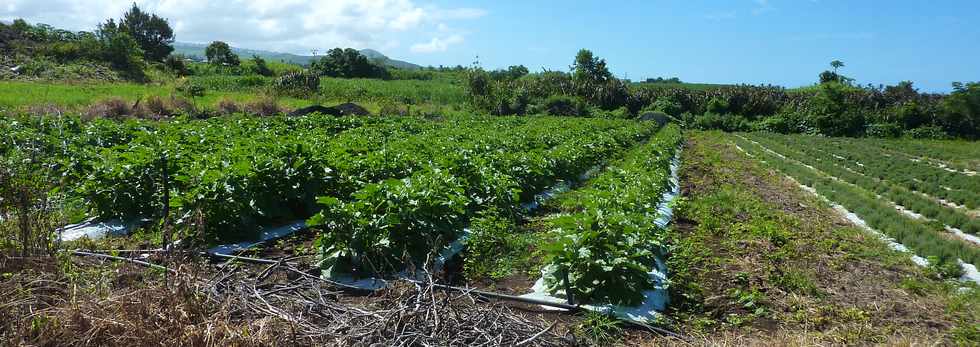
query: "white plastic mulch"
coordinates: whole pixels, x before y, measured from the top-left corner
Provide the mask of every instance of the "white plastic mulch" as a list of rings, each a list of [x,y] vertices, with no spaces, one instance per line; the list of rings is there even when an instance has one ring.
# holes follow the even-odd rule
[[[86,237],[93,240],[111,236],[125,236],[143,222],[139,219],[126,222],[120,219],[115,219],[107,221],[97,221],[93,218],[80,223],[67,225],[56,230],[60,237],[61,241],[74,241]]]
[[[284,237],[301,230],[308,229],[305,220],[296,220],[286,225],[272,228],[264,228],[260,230],[259,238],[255,240],[229,244],[220,245],[210,249],[208,252],[214,254],[230,255],[245,250],[262,243]]]

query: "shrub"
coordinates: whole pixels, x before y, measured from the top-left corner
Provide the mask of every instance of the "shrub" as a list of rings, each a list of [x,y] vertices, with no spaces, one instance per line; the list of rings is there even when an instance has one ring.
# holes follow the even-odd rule
[[[234,101],[228,98],[224,98],[219,101],[217,110],[219,114],[226,115],[233,114],[241,112],[241,107]]]
[[[124,100],[119,98],[110,98],[98,102],[88,108],[85,113],[88,118],[92,119],[101,117],[118,120],[123,119],[133,114],[132,106]]]
[[[513,221],[503,216],[496,209],[493,208],[480,212],[478,217],[474,218],[470,224],[470,235],[466,242],[466,251],[464,259],[464,273],[468,279],[478,279],[482,278],[499,279],[508,275],[513,271],[512,264],[509,260],[522,252],[519,234],[515,233],[516,226]]]
[[[866,131],[866,135],[871,137],[884,138],[894,138],[898,137],[902,135],[902,128],[899,124],[893,123],[876,123],[868,125]]]
[[[708,102],[705,110],[709,113],[718,114],[720,115],[728,113],[729,109],[729,103],[727,100],[720,97],[712,97]]]
[[[161,98],[157,96],[150,96],[145,101],[138,103],[138,107],[133,111],[138,118],[161,118],[173,115],[173,109]]]
[[[849,94],[856,92],[846,84],[831,82],[820,85],[817,92],[810,100],[811,111],[808,118],[819,133],[828,136],[858,136],[863,133],[865,121],[863,114],[854,104],[848,102]]]
[[[390,101],[385,101],[381,105],[379,115],[384,115],[388,116],[393,115],[404,116],[408,115],[409,111],[408,107],[406,104]]]
[[[752,124],[752,131],[765,131],[786,134],[800,132],[796,124],[789,115],[781,114],[777,114],[777,115],[766,117]]]
[[[671,97],[661,97],[656,100],[651,106],[653,110],[667,114],[675,117],[681,114],[683,109],[681,104],[678,101]]]
[[[257,55],[253,55],[252,61],[254,65],[251,66],[251,71],[256,74],[263,76],[270,77],[274,76],[274,72],[269,68],[265,60]]]
[[[166,57],[164,61],[164,65],[167,70],[179,77],[188,76],[190,72],[185,61],[186,57],[182,55],[173,55],[173,54]]]
[[[974,138],[980,136],[980,82],[976,82],[967,84],[953,83],[954,90],[942,103],[943,114],[939,119],[940,123],[947,133],[959,136]]]
[[[192,101],[186,98],[180,97],[173,97],[171,100],[171,104],[174,110],[184,115],[194,117],[200,116],[198,109]]]
[[[950,138],[941,127],[935,126],[926,126],[917,128],[904,131],[904,136],[919,139],[945,139]]]
[[[249,103],[245,107],[246,112],[259,116],[270,116],[280,114],[284,112],[275,99],[270,97],[261,97]]]
[[[276,79],[272,86],[273,91],[278,95],[284,95],[300,97],[306,97],[316,94],[319,89],[320,83],[320,77],[316,74],[308,72],[295,72],[288,73]]]
[[[749,122],[743,117],[739,115],[722,115],[711,113],[705,113],[707,114],[693,117],[693,124],[688,124],[688,126],[696,129],[707,130],[712,130],[714,129],[732,132],[750,130]]]
[[[100,51],[102,60],[108,62],[116,69],[120,71],[128,77],[137,80],[142,80],[145,78],[143,69],[145,65],[143,58],[143,52],[136,41],[128,34],[120,30],[111,19],[108,22],[100,26],[98,34],[100,38]]]
[[[596,112],[599,116],[604,118],[623,119],[628,119],[634,117],[625,106],[611,111],[606,111]]]
[[[581,99],[562,95],[555,95],[548,98],[542,103],[543,111],[550,115],[575,117],[576,116],[584,116],[588,113],[586,109],[587,107]]]
[[[205,88],[202,86],[197,84],[186,78],[181,78],[176,81],[174,88],[174,92],[179,95],[186,98],[193,99],[197,97],[201,97],[205,95]]]

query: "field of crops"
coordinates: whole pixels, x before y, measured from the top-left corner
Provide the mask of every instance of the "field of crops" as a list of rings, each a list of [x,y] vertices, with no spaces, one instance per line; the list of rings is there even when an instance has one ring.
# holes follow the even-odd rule
[[[222,117],[205,120],[176,120],[167,122],[94,120],[86,122],[76,118],[7,117],[0,120],[0,131],[7,134],[0,143],[0,155],[7,163],[28,162],[51,170],[60,181],[62,200],[75,209],[76,221],[91,216],[101,219],[161,219],[166,212],[179,226],[201,228],[208,244],[256,238],[258,228],[314,216],[310,223],[326,231],[321,239],[326,257],[343,262],[347,272],[369,274],[385,273],[399,268],[399,258],[407,254],[420,262],[431,252],[458,238],[473,216],[487,209],[514,216],[534,195],[561,180],[570,180],[641,143],[647,142],[597,178],[571,220],[589,220],[597,229],[567,231],[591,236],[567,247],[605,247],[626,239],[652,250],[652,209],[666,185],[666,166],[681,138],[675,125],[658,132],[657,123],[599,119],[567,119],[547,117],[458,117],[434,120],[400,117],[335,118],[328,115],[293,118]],[[582,268],[592,261],[565,251],[557,260]],[[632,255],[632,247],[618,249],[631,257],[649,257],[649,250]],[[573,273],[594,271],[572,267]]]
[[[963,167],[974,157],[970,146],[952,146],[947,142],[910,142],[906,145],[895,142],[755,133],[734,136],[733,140],[741,148],[803,184],[814,189],[822,196],[856,214],[870,226],[909,248],[918,255],[929,259],[951,277],[958,277],[961,273],[959,262],[980,266],[980,249],[976,237],[980,227],[976,212],[980,189],[980,176],[952,169],[957,166]]]

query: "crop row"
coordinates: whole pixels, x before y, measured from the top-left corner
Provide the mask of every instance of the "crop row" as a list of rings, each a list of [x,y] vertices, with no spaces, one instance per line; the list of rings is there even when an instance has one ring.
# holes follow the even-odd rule
[[[475,204],[497,203],[494,199],[522,200],[559,178],[573,177],[608,156],[652,134],[656,126],[649,123],[595,119],[570,120],[557,118],[481,117],[454,117],[440,121],[399,117],[338,118],[326,116],[260,118],[237,117],[161,122],[131,121],[81,121],[75,118],[0,118],[0,130],[9,135],[0,140],[0,156],[14,150],[35,153],[62,176],[66,192],[87,203],[92,215],[105,218],[159,217],[163,209],[164,175],[169,182],[169,205],[179,218],[200,211],[210,241],[250,238],[257,227],[307,217],[319,210],[315,197],[329,195],[346,201],[363,192],[365,187],[436,171],[466,182],[463,194]]]
[[[970,176],[945,170],[929,163],[911,160],[904,156],[898,156],[843,138],[828,138],[809,136],[771,135],[769,138],[809,152],[820,150],[839,156],[838,164],[871,177],[876,177],[907,188],[973,208],[977,208],[980,203],[980,176]]]
[[[498,117],[471,124],[461,123],[443,128],[447,136],[424,136],[424,146],[400,154],[418,166],[399,175],[364,184],[348,195],[342,190],[325,191],[318,200],[322,208],[308,223],[323,231],[320,240],[327,270],[359,274],[381,274],[400,269],[406,260],[419,264],[432,252],[455,240],[474,215],[485,209],[492,208],[512,214],[517,213],[519,206],[557,180],[570,179],[650,136],[657,128],[653,123],[593,119],[527,118]],[[496,124],[520,121],[526,124]]]
[[[922,140],[890,140],[868,139],[854,139],[863,146],[876,147],[899,153],[905,153],[913,157],[941,163],[960,170],[969,170],[976,171],[980,170],[980,148],[972,142],[959,140],[942,141]]]
[[[916,193],[906,188],[878,178],[879,176],[870,176],[853,169],[850,161],[837,158],[826,150],[820,149],[804,140],[790,139],[776,135],[764,134],[753,134],[749,136],[781,154],[798,161],[813,166],[823,172],[872,192],[895,203],[922,215],[971,234],[980,233],[980,222],[957,209],[946,206],[931,198]],[[889,159],[862,158],[869,162]],[[874,165],[861,163],[869,167]]]
[[[654,284],[649,274],[653,268],[656,256],[664,254],[664,229],[654,223],[661,216],[658,207],[665,192],[671,188],[669,179],[671,163],[683,138],[677,125],[668,125],[647,143],[638,147],[590,181],[586,187],[566,194],[560,201],[560,208],[565,212],[550,221],[553,242],[544,247],[546,259],[553,271],[545,276],[545,286],[553,293],[565,290],[564,279],[567,274],[569,288],[578,300],[633,305],[643,300],[643,290],[651,289]]]
[[[793,160],[768,152],[759,144],[738,137],[734,138],[738,145],[758,158],[763,158],[768,164],[805,185],[813,188],[824,197],[839,204],[858,215],[871,227],[880,231],[913,250],[916,254],[928,257],[946,271],[946,275],[958,275],[959,267],[957,259],[976,265],[980,263],[980,250],[959,240],[927,223],[907,217],[893,207],[889,202],[878,199],[875,193],[837,180],[829,176],[824,175]]]

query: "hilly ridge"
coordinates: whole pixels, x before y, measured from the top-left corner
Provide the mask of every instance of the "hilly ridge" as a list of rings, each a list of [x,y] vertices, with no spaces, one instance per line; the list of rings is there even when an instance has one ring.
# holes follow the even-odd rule
[[[312,56],[253,49],[232,47],[232,51],[243,58],[247,58],[255,55],[267,60],[279,61],[301,65],[309,65],[316,57]],[[359,52],[375,63],[384,66],[402,69],[419,69],[421,66],[409,62],[393,59],[376,50],[370,49],[361,49]],[[205,55],[206,44],[179,42],[173,43],[174,53],[182,54],[199,60],[203,60]]]

